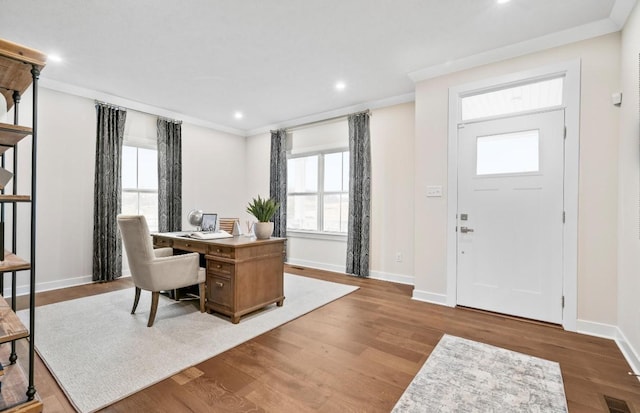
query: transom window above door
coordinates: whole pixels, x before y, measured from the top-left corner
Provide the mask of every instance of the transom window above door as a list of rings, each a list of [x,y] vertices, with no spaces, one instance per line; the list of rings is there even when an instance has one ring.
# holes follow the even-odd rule
[[[462,97],[461,102],[461,121],[468,121],[539,110],[549,108],[558,107],[563,104],[564,77],[557,77],[549,79],[539,80],[532,82]]]

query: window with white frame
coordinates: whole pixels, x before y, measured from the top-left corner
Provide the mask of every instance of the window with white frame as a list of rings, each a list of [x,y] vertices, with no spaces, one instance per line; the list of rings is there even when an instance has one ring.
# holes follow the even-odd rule
[[[288,160],[288,173],[287,184],[288,188],[287,209],[287,230],[294,230],[333,233],[347,233],[349,189],[349,152],[344,150],[334,150],[307,154],[291,156]]]
[[[148,224],[150,231],[158,231],[158,181],[157,150],[153,149],[127,145],[123,145],[122,156],[122,214],[137,214],[144,215]]]
[[[486,91],[462,97],[461,102],[461,121],[468,121],[545,109],[562,106],[564,99],[564,75],[540,80],[532,81],[491,91]]]

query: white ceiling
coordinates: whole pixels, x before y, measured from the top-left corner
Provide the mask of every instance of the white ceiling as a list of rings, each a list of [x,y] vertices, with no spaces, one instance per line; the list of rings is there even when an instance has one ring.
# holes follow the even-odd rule
[[[0,0],[0,37],[49,53],[58,53],[65,59],[61,64],[49,63],[41,75],[45,86],[69,90],[95,98],[111,99],[112,103],[175,117],[243,134],[357,108],[372,107],[387,102],[410,100],[415,87],[413,81],[511,56],[619,30],[637,0],[514,0],[504,5],[493,0],[139,0]],[[342,93],[333,87],[338,80],[347,83]],[[236,110],[245,114],[241,121],[234,118]]]

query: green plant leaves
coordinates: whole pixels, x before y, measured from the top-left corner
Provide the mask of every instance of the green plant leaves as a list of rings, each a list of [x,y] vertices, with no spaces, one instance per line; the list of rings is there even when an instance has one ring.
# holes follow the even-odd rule
[[[271,198],[261,198],[259,194],[257,198],[253,198],[252,202],[248,203],[247,212],[252,215],[260,222],[267,222],[271,221],[277,210],[281,205]]]

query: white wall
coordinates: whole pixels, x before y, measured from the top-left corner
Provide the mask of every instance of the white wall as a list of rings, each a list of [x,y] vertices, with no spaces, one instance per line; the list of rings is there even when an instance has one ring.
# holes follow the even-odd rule
[[[415,296],[442,298],[446,293],[447,153],[448,89],[458,85],[531,69],[574,59],[582,59],[581,97],[579,201],[578,292],[578,319],[615,326],[617,319],[617,217],[618,109],[611,104],[610,94],[619,89],[620,33],[604,36],[420,82],[416,86],[415,181]],[[441,185],[445,188],[443,198],[426,198],[426,185]]]
[[[371,228],[371,242],[370,267],[372,277],[413,284],[414,280],[414,217],[414,164],[413,160],[415,127],[415,106],[413,102],[399,105],[373,110],[370,123],[372,161]],[[401,262],[396,261],[396,254],[402,254]]]
[[[243,217],[246,206],[245,192],[246,182],[245,153],[245,138],[201,127],[183,123],[182,129],[183,189],[183,229],[191,228],[186,219],[188,212],[194,209],[217,213],[219,217]]]
[[[636,373],[640,372],[640,286],[640,212],[639,207],[640,191],[640,163],[639,159],[640,135],[639,125],[640,121],[639,95],[640,25],[640,6],[636,5],[622,33],[621,52],[621,89],[623,93],[623,102],[621,107],[619,155],[619,235],[618,239],[619,251],[618,296],[618,322],[620,333],[619,342],[634,366]]]
[[[414,106],[412,102],[373,110],[370,125],[372,160],[371,250],[370,257],[370,268],[372,277],[407,283],[413,283],[413,168]],[[337,238],[326,240],[288,236],[288,259],[289,263],[337,271],[344,271],[346,260],[346,240]],[[260,194],[264,196],[269,194],[269,168],[270,134],[262,134],[247,138],[247,195],[247,199]],[[402,262],[395,262],[398,251],[402,256]]]
[[[96,118],[93,100],[40,87],[39,92],[39,120],[37,198],[37,289],[41,291],[90,282],[92,277],[92,254]],[[183,216],[194,207],[218,213],[222,216],[239,216],[243,210],[245,201],[245,139],[241,137],[183,123],[182,129],[183,151]],[[155,117],[128,110],[126,132],[136,136],[155,135]],[[30,138],[19,145],[20,160],[19,188],[28,188],[30,181]],[[28,233],[29,229],[28,208],[24,207],[24,212],[19,210],[18,255],[29,257]],[[31,99],[29,90],[24,97],[20,108],[21,124],[30,125]],[[19,293],[24,291],[25,277],[19,276]],[[11,111],[2,117],[7,122],[13,119]]]

